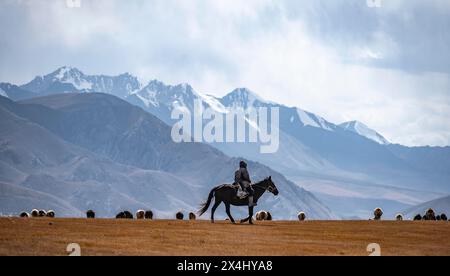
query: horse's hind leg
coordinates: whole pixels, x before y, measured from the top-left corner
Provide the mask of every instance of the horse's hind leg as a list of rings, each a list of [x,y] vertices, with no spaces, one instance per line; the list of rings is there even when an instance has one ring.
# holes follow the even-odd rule
[[[229,203],[225,203],[226,208],[226,212],[230,220],[234,225],[235,221],[231,214],[230,208],[230,204]]]
[[[214,214],[217,208],[222,202],[223,201],[219,200],[216,198],[214,206],[212,207],[211,216],[211,223],[214,223]]]

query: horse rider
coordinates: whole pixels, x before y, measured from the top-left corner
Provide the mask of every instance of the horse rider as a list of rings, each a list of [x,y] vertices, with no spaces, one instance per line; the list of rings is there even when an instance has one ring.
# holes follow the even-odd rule
[[[252,187],[250,177],[247,168],[247,163],[243,161],[241,161],[238,169],[235,174],[235,182],[241,186],[243,190],[247,192],[249,195],[248,200],[249,198],[249,207],[253,207],[257,205],[254,201],[254,191]]]

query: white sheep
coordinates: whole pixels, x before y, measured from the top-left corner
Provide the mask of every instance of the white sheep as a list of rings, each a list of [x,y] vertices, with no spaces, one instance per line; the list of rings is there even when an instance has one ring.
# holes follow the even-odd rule
[[[189,214],[189,220],[196,220],[196,215],[192,212],[190,213]]]
[[[255,216],[257,221],[261,221],[266,220],[268,215],[266,211],[261,211],[257,212]]]
[[[31,216],[34,218],[39,217],[39,210],[35,209],[34,208],[31,212]]]
[[[381,220],[381,218],[383,214],[383,210],[380,208],[375,208],[374,211],[374,220]]]
[[[136,213],[136,219],[144,219],[145,217],[145,211],[143,210],[138,210]]]

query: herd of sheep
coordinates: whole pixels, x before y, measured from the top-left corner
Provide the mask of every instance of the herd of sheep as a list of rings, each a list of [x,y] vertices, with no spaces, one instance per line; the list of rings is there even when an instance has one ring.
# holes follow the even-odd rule
[[[55,213],[53,210],[49,210],[49,211],[33,209],[31,212],[32,213],[22,212],[19,216],[23,218],[34,217],[46,217],[53,218],[55,217]]]
[[[426,221],[447,221],[448,219],[446,214],[436,215],[436,212],[431,208],[429,208],[425,213],[423,216],[421,214],[417,214],[413,219],[415,221],[425,220]],[[383,214],[383,212],[381,208],[376,208],[374,211],[374,216],[373,220],[381,220],[381,218]],[[398,221],[403,221],[404,219],[403,215],[402,214],[397,214],[394,218]]]
[[[139,220],[153,220],[154,216],[153,212],[150,210],[138,210],[134,215],[129,211],[122,211],[116,215],[116,219],[133,219],[135,218]],[[448,219],[447,214],[436,215],[435,211],[431,208],[426,211],[424,215],[418,214],[412,219],[415,221],[425,220],[428,221],[447,221]],[[25,218],[34,217],[32,218],[42,217],[55,218],[56,214],[53,210],[49,210],[49,211],[33,209],[31,213],[23,212],[19,215],[21,218]],[[260,211],[255,214],[255,219],[258,221],[272,221],[272,216],[270,212],[266,211]],[[376,208],[374,211],[374,216],[372,220],[381,220],[384,211],[380,208]],[[86,217],[89,219],[93,219],[97,216],[93,210],[88,210],[86,213]],[[306,221],[306,212],[299,212],[297,216],[299,221]],[[176,220],[183,220],[185,215],[181,212],[177,212],[175,216]],[[401,214],[397,214],[394,219],[398,221],[403,221],[405,217]],[[188,216],[189,220],[196,220],[196,214],[191,212]]]

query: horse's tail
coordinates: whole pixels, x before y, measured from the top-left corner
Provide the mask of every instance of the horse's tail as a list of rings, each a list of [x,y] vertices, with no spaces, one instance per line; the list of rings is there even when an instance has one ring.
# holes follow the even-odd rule
[[[220,186],[213,188],[210,192],[207,201],[201,204],[201,209],[198,211],[198,215],[201,216],[207,211],[211,203],[212,199],[215,195],[214,196],[215,192],[222,186]]]

